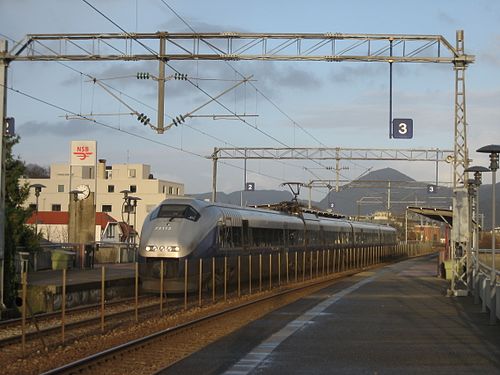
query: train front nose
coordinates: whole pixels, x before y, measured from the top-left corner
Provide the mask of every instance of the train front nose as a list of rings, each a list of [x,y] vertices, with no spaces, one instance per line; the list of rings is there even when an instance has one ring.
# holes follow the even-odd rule
[[[156,223],[149,233],[150,234],[141,237],[140,255],[146,257],[181,258],[188,256],[192,249],[192,242],[193,240],[188,234],[193,232],[192,223],[174,222],[167,222],[169,221]]]

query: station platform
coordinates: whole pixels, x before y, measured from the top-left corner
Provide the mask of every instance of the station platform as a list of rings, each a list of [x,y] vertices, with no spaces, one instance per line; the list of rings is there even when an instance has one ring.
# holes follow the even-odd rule
[[[376,270],[368,271],[338,282],[316,293],[273,312],[259,319],[177,363],[161,374],[197,373],[201,374],[392,374],[500,374],[500,325],[489,325],[489,313],[481,313],[481,305],[473,305],[473,297],[446,297],[448,282],[436,277],[436,257],[423,257],[408,260]]]
[[[67,295],[66,306],[69,308],[78,306],[83,304],[96,303],[100,300],[102,273],[102,266],[105,266],[105,287],[106,299],[110,300],[116,297],[130,296],[134,293],[135,277],[135,263],[122,263],[120,264],[110,264],[96,265],[91,269],[70,269],[66,271],[66,291]],[[48,312],[61,308],[61,300],[63,277],[63,270],[42,270],[44,271],[28,272],[28,303],[33,313]]]

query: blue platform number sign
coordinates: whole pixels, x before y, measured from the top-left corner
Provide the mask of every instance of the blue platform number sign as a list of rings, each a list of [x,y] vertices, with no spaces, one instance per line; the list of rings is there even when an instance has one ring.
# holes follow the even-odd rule
[[[246,191],[254,191],[255,189],[255,183],[253,182],[247,182],[245,188]]]
[[[393,119],[392,124],[392,136],[393,138],[404,139],[409,139],[413,138],[413,120],[411,119]]]
[[[433,194],[437,193],[437,186],[435,185],[430,184],[428,185],[427,186],[427,193],[429,194]]]

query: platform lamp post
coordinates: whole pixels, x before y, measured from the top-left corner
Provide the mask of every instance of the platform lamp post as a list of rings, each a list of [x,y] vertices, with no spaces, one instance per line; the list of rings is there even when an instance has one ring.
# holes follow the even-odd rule
[[[134,234],[133,240],[134,252],[134,259],[136,258],[135,253],[136,255],[136,249],[137,245],[136,241],[137,235],[138,233],[136,228],[137,210],[137,204],[140,199],[141,201],[141,198],[133,196],[128,196],[128,202],[129,210],[131,210],[134,216],[133,222]]]
[[[35,218],[35,233],[38,237],[37,223],[38,225],[38,214],[39,210],[38,206],[39,202],[39,197],[42,190],[42,189],[46,187],[45,185],[37,183],[38,184],[33,184],[29,186],[29,188],[33,188],[35,192],[36,205]]]
[[[482,166],[472,166],[464,170],[466,172],[470,172],[474,174],[474,179],[468,181],[468,184],[471,188],[469,193],[472,199],[472,205],[474,208],[474,215],[475,225],[473,226],[474,230],[472,238],[476,240],[473,243],[473,250],[475,261],[473,265],[474,269],[472,272],[470,262],[470,258],[468,258],[467,269],[467,273],[469,290],[473,290],[474,296],[474,303],[479,304],[479,284],[477,279],[479,272],[479,190],[482,183],[482,173],[491,171],[487,168]],[[472,215],[469,213],[469,217],[472,223]],[[471,273],[474,272],[473,277],[471,278]],[[470,283],[471,279],[472,279],[472,289]],[[470,249],[470,243],[469,241],[468,249]],[[471,205],[469,205],[470,209]]]
[[[122,221],[125,222],[124,213],[126,212],[127,214],[127,218],[126,222],[127,226],[127,231],[129,231],[130,225],[130,202],[129,195],[131,191],[126,189],[119,192],[123,194],[123,200],[124,200],[121,211]],[[128,254],[130,246],[130,235],[131,234],[127,233],[127,245],[126,243],[127,254]],[[118,252],[120,253],[119,258],[119,262],[121,262],[121,250]]]
[[[475,151],[482,153],[488,153],[490,158],[490,169],[492,173],[492,238],[491,242],[492,246],[491,253],[492,257],[490,283],[491,296],[490,303],[490,324],[496,324],[496,274],[495,259],[496,255],[495,242],[496,210],[496,196],[495,198],[496,172],[499,167],[499,161],[500,145],[492,145],[483,146]]]

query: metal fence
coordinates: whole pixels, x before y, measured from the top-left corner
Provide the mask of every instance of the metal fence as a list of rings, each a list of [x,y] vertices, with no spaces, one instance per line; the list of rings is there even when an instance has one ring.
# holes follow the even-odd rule
[[[35,272],[44,270],[57,269],[85,269],[92,268],[97,264],[124,263],[136,262],[137,246],[129,243],[113,242],[98,242],[86,244],[63,243],[42,245],[39,250],[32,252],[25,252],[23,248],[18,248],[15,254],[15,259],[16,273],[21,274],[23,261],[28,265],[28,269]]]

